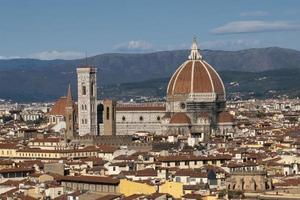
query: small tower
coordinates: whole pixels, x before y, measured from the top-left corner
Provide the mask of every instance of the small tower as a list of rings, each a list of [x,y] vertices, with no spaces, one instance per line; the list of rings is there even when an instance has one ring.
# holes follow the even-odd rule
[[[116,103],[114,100],[110,100],[106,99],[103,103],[103,110],[104,108],[103,115],[104,131],[103,135],[116,135]]]
[[[69,85],[66,99],[65,114],[66,129],[65,132],[65,139],[70,140],[72,140],[74,137],[74,120],[75,122],[74,115],[74,109],[72,97],[71,91],[71,87],[69,83]]]
[[[199,50],[196,38],[194,36],[191,48],[191,52],[188,58],[191,60],[198,60],[202,59],[202,57],[199,51]]]
[[[79,131],[79,135],[82,136],[88,134],[94,135],[98,135],[97,120],[97,81],[96,77],[97,69],[93,67],[89,66],[87,66],[83,67],[77,68],[78,88],[78,117]]]

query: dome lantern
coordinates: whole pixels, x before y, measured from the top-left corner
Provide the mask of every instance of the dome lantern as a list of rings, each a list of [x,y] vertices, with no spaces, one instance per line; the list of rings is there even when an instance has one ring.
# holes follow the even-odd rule
[[[200,53],[199,52],[199,51],[197,43],[196,38],[194,38],[193,41],[191,48],[191,52],[188,58],[191,60],[197,60],[202,59],[202,57]]]

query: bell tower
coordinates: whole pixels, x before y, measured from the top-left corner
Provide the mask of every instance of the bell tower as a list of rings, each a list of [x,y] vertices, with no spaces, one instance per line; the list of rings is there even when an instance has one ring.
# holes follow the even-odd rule
[[[75,121],[74,110],[72,97],[71,90],[71,88],[69,84],[66,100],[65,115],[66,126],[65,135],[65,139],[70,140],[72,140],[74,137],[74,127]]]
[[[105,99],[103,103],[104,108],[103,115],[104,131],[103,135],[116,135],[116,101],[112,100]]]
[[[78,90],[78,113],[79,135],[83,136],[87,134],[94,135],[98,135],[97,120],[97,81],[96,77],[97,69],[93,67],[89,66],[87,66],[83,67],[77,68]]]

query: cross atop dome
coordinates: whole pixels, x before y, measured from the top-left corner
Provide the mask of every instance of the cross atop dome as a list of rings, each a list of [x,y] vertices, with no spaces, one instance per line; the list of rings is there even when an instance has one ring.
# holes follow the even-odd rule
[[[199,52],[198,46],[197,44],[196,37],[194,37],[193,42],[191,48],[191,52],[188,58],[191,60],[197,60],[202,59],[202,56]]]

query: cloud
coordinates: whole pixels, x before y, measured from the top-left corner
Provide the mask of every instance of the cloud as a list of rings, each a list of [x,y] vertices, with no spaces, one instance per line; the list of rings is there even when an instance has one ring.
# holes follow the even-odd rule
[[[0,56],[0,60],[11,59],[18,59],[23,57],[13,56]]]
[[[85,54],[80,52],[70,51],[58,51],[55,50],[51,51],[45,51],[32,54],[27,57],[32,58],[43,60],[47,60],[62,59],[68,60],[73,59],[81,58],[85,57]]]
[[[235,39],[233,40],[219,40],[205,41],[201,43],[200,44],[200,48],[203,49],[224,50],[238,50],[250,48],[256,48],[261,46],[262,45],[260,40],[252,39]]]
[[[143,40],[132,40],[127,42],[119,44],[118,44],[113,47],[114,50],[122,52],[144,52],[151,51],[153,46],[152,44]]]
[[[259,9],[258,11],[254,11],[244,12],[240,13],[240,16],[245,17],[260,17],[269,15],[269,13],[265,11],[260,11]]]
[[[211,30],[212,33],[217,34],[227,34],[248,33],[256,33],[260,32],[279,31],[289,31],[300,30],[300,24],[295,22],[287,21],[270,21],[272,22],[256,20],[251,20],[249,21],[235,21],[228,23],[224,25]]]

